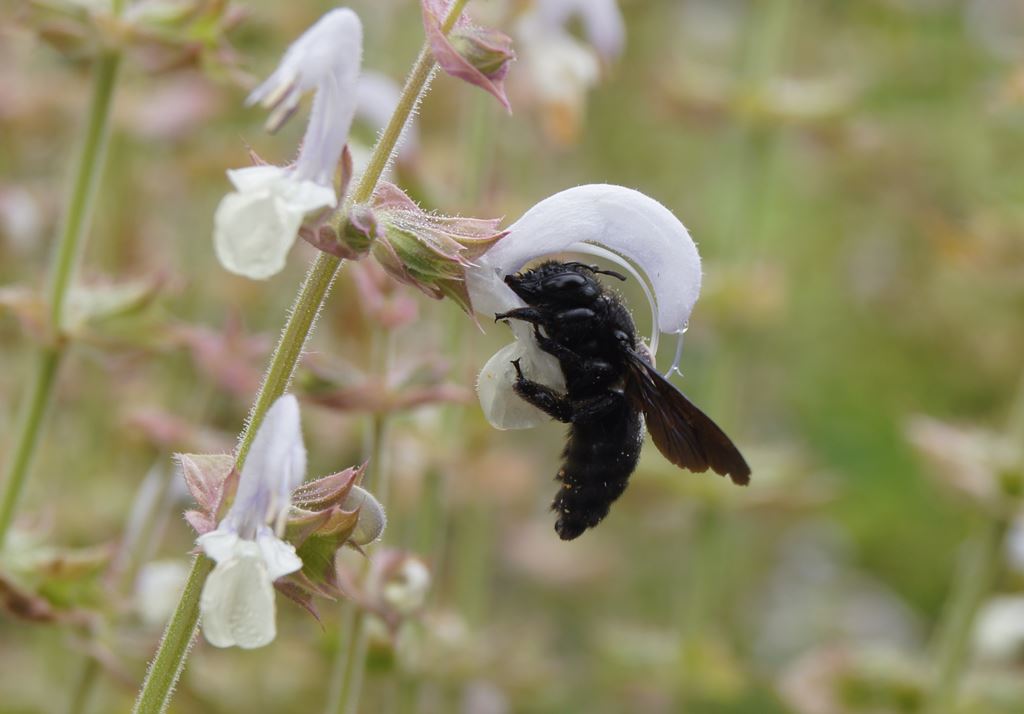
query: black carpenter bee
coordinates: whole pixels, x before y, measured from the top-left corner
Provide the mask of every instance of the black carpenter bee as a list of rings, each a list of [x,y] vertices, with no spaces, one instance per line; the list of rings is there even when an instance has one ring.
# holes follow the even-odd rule
[[[621,274],[580,263],[551,261],[505,278],[506,283],[528,306],[495,315],[496,321],[514,319],[532,323],[538,347],[557,358],[568,389],[565,395],[523,376],[518,359],[512,362],[518,376],[513,388],[520,397],[561,422],[570,424],[563,465],[556,477],[562,485],[551,506],[558,515],[555,529],[562,540],[573,540],[607,516],[611,504],[622,494],[638,461],[643,440],[642,414],[655,445],[670,462],[689,471],[704,472],[709,468],[739,485],[748,484],[751,470],[727,434],[654,368],[646,348],[638,341],[632,316],[619,297],[599,283],[597,273],[625,280]]]

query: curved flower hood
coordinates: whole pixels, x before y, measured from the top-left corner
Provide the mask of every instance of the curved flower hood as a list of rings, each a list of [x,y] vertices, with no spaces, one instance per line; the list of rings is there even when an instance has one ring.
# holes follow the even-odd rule
[[[507,235],[476,261],[476,268],[467,272],[467,285],[474,309],[487,316],[525,305],[502,280],[507,275],[517,272],[532,260],[567,252],[584,253],[623,264],[643,286],[651,303],[654,328],[651,347],[656,350],[658,333],[681,334],[685,329],[701,287],[701,270],[698,249],[684,226],[664,205],[637,191],[616,185],[598,184],[570,188],[539,202],[510,227]],[[536,347],[529,327],[521,323],[512,324],[517,341],[501,350],[487,362],[478,379],[478,392],[487,419],[498,428],[526,428],[546,421],[548,417],[513,394],[514,373],[510,361],[519,357],[529,377],[558,389],[565,386],[556,360]]]

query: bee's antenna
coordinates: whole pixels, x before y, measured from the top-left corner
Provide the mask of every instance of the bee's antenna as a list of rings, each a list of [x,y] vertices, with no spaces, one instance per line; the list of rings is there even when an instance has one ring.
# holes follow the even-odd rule
[[[626,281],[628,279],[624,275],[615,271],[603,269],[597,265],[591,265],[576,261],[563,263],[565,266],[582,267],[596,274],[608,275],[616,278],[622,281]]]
[[[610,270],[600,269],[599,266],[587,266],[596,274],[600,274],[607,275],[616,278],[624,282],[628,279],[623,275],[615,271]]]

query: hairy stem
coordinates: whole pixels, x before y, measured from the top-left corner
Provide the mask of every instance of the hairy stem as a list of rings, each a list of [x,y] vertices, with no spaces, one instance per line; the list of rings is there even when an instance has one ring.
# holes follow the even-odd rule
[[[286,390],[320,310],[327,298],[341,260],[322,252],[314,261],[301,287],[270,361],[267,373],[239,439],[236,465],[241,468],[255,435],[268,409]],[[182,597],[169,624],[137,698],[134,711],[143,714],[159,713],[166,709],[175,683],[183,668],[189,646],[199,620],[199,593],[213,566],[209,560],[199,554],[191,571]],[[373,150],[368,166],[350,198],[350,203],[363,202],[370,197],[393,153],[402,129],[427,88],[434,66],[429,45],[425,44],[402,91],[399,104]],[[455,0],[445,20],[444,27],[446,32],[452,27],[468,0]],[[339,211],[338,223],[345,220]]]
[[[70,195],[52,257],[47,280],[47,298],[51,333],[49,341],[38,358],[36,371],[16,423],[14,442],[4,469],[4,490],[0,500],[0,550],[4,543],[34,460],[55,387],[57,375],[67,344],[64,334],[67,298],[81,255],[105,158],[111,107],[120,64],[120,54],[108,52],[97,61],[82,148],[75,167]]]
[[[191,570],[179,602],[166,629],[155,657],[150,665],[133,710],[134,714],[157,714],[164,711],[169,703],[173,688],[183,668],[186,657],[197,630],[199,601],[203,585],[214,563],[200,554],[194,558]]]

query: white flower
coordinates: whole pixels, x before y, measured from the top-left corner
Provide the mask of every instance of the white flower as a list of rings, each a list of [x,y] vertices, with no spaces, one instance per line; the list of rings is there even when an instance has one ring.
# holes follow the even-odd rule
[[[1009,566],[1012,570],[1018,573],[1024,573],[1024,517],[1018,515],[1013,521],[1008,530],[1004,544],[1005,555]]]
[[[215,214],[215,246],[218,257],[227,270],[256,279],[266,278],[280,271],[304,218],[315,211],[336,205],[337,199],[333,186],[335,171],[345,145],[356,108],[356,93],[362,56],[362,27],[358,16],[346,7],[328,12],[289,48],[275,72],[251,94],[247,101],[274,109],[267,122],[268,128],[275,131],[295,110],[304,91],[315,90],[312,111],[297,160],[288,167],[257,166],[227,172],[236,190],[224,197]]]
[[[357,88],[356,116],[375,130],[382,131],[389,122],[399,103],[401,88],[393,79],[379,72],[365,71],[360,76]],[[408,159],[416,153],[419,142],[418,133],[414,116],[410,116],[399,138],[397,152],[399,161]]]
[[[431,575],[429,570],[422,560],[412,555],[403,558],[400,565],[396,571],[389,573],[381,594],[384,601],[397,612],[408,615],[420,610],[425,604],[431,585]]]
[[[620,186],[597,184],[567,189],[536,204],[509,228],[509,234],[477,260],[474,268],[467,270],[467,285],[474,308],[483,315],[491,315],[525,305],[503,281],[504,276],[517,272],[531,260],[564,252],[580,252],[616,262],[626,268],[643,287],[652,308],[654,330],[649,348],[656,354],[659,333],[682,335],[700,291],[701,279],[700,259],[695,245],[684,226],[666,207],[644,194]],[[535,380],[561,390],[565,386],[557,360],[537,348],[530,326],[513,320],[516,342],[503,348],[488,361],[478,377],[478,393],[485,415],[494,427],[505,429],[532,427],[548,420],[546,415],[514,394],[512,387],[516,376],[510,361],[521,358],[523,371]]]
[[[543,44],[528,42],[523,52],[534,90],[545,103],[562,106],[576,118],[580,116],[585,106],[587,92],[597,84],[600,77],[600,65],[593,52],[570,35],[563,33],[552,33],[543,40]]]
[[[181,592],[188,576],[188,564],[181,560],[160,560],[146,563],[140,569],[135,582],[135,608],[144,624],[153,628],[163,626],[174,612]]]
[[[587,92],[599,82],[602,62],[611,62],[621,54],[625,41],[625,25],[615,0],[538,0],[530,11],[523,14],[516,27],[517,48],[531,87],[545,109],[546,128],[553,139],[568,144],[576,137],[586,103]],[[570,22],[578,17],[583,27],[585,41],[578,40],[567,28]]]
[[[624,21],[616,0],[538,0],[534,11],[548,29],[568,34],[565,29],[573,19],[578,18],[582,25],[584,35],[588,43],[595,48],[604,59],[610,60],[620,56],[625,42],[625,30]]]
[[[973,644],[975,652],[983,659],[996,662],[1017,662],[1024,654],[1024,596],[997,596],[988,601],[979,612],[973,635]]]
[[[197,543],[217,564],[204,586],[200,601],[203,629],[206,639],[214,646],[252,648],[267,645],[276,636],[274,580],[301,569],[302,562],[291,545],[280,539],[291,502],[291,493],[305,478],[306,454],[302,439],[297,399],[291,395],[284,395],[269,409],[254,439],[241,473],[235,500],[217,529],[199,537]]]

